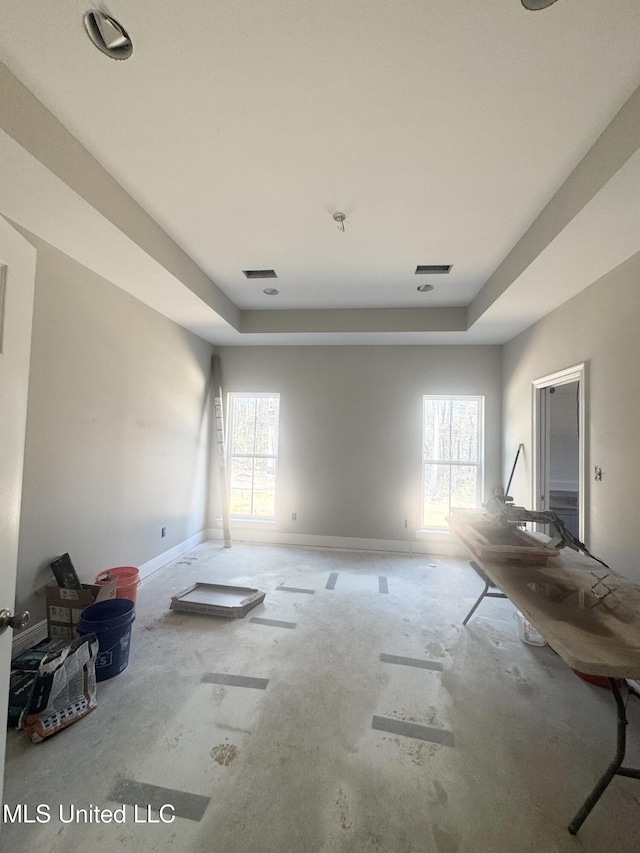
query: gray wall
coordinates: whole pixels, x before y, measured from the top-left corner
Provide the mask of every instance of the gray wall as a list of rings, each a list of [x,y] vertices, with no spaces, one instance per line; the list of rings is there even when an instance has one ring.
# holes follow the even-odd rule
[[[218,348],[225,392],[280,392],[280,448],[277,503],[278,533],[407,541],[404,519],[408,518],[410,532],[419,527],[421,510],[421,456],[422,396],[426,394],[486,395],[486,467],[485,490],[488,495],[500,479],[501,347],[427,346]],[[214,460],[210,523],[216,528],[220,511]],[[291,521],[292,511],[297,513],[297,521]]]
[[[530,506],[532,428],[531,417],[531,383],[535,379],[582,362],[587,362],[586,501],[586,545],[619,573],[640,583],[640,528],[636,519],[640,502],[640,406],[637,365],[640,359],[640,335],[637,328],[640,315],[640,257],[639,253],[508,343],[503,349],[504,369],[504,465],[511,461],[519,442],[525,445],[524,457],[518,468],[511,491],[517,503]],[[594,482],[593,466],[602,466],[602,481]]]
[[[17,607],[31,609],[34,623],[45,616],[43,598],[32,595],[34,590],[54,577],[48,567],[51,558],[68,551],[83,581],[92,582],[97,572],[114,565],[140,565],[206,528],[210,415],[209,381],[212,347],[51,247],[29,235],[38,252],[17,586]],[[161,526],[167,527],[167,536],[161,539]]]

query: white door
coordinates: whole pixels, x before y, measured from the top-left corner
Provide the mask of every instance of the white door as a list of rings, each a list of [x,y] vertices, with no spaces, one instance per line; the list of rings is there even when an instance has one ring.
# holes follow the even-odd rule
[[[15,595],[18,541],[25,435],[30,348],[33,306],[36,253],[34,248],[0,216],[0,611],[7,609],[13,613]],[[7,709],[12,638],[13,630],[9,626],[0,632],[0,725],[5,726]],[[2,798],[6,738],[4,728],[0,733],[0,803]]]

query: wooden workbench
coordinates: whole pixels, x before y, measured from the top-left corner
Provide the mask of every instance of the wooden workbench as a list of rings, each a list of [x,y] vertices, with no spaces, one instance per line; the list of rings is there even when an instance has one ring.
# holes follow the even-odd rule
[[[587,674],[640,680],[640,586],[616,575],[591,558],[566,548],[558,552],[554,550],[545,562],[528,563],[526,553],[503,559],[478,559],[481,568],[490,579],[515,605],[553,648],[571,667]],[[475,541],[469,537],[464,526],[452,519],[451,528],[476,556]]]
[[[544,560],[538,555],[535,563],[528,562],[525,554],[513,554],[497,560],[495,554],[479,556],[476,532],[469,534],[464,523],[453,519],[449,521],[452,529],[478,559],[480,571],[510,599],[557,653],[573,668],[585,674],[606,676],[615,702],[617,714],[617,750],[614,758],[568,826],[568,832],[575,835],[616,774],[640,780],[640,770],[623,766],[626,748],[626,705],[622,693],[625,685],[628,694],[640,697],[639,693],[623,680],[640,680],[640,586],[618,576],[593,559],[566,548]],[[487,581],[484,591],[466,618],[465,625],[484,596],[500,595],[488,592]]]
[[[633,679],[640,679],[640,587],[612,573],[593,560],[566,549],[543,565],[531,565],[526,563],[482,561],[481,568],[536,628],[553,649],[573,668],[592,675]]]

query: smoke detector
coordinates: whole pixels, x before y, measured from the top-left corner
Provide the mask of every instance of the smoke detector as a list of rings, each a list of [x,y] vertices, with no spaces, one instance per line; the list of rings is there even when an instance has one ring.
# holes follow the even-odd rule
[[[89,37],[95,46],[102,52],[113,59],[122,60],[129,58],[132,54],[133,50],[132,42],[128,34],[122,25],[112,17],[100,11],[94,10],[86,13],[84,17],[84,23]]]

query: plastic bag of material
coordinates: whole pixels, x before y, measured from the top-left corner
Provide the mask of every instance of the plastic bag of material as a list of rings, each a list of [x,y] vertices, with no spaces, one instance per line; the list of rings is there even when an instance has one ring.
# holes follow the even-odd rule
[[[30,735],[33,742],[39,742],[68,726],[90,713],[97,706],[96,693],[95,660],[98,652],[98,641],[95,634],[88,634],[77,639],[62,649],[48,653],[40,663],[30,700],[23,714],[21,728]]]

